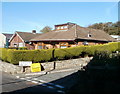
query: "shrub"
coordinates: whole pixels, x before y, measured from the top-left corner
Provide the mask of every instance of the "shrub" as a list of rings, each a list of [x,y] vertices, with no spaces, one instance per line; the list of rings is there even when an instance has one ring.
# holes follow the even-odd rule
[[[16,47],[10,47],[7,49],[19,49]]]
[[[53,56],[53,49],[48,49],[46,50],[42,49],[40,50],[36,50],[35,52],[33,61],[35,62],[48,61],[52,60]]]
[[[18,50],[28,50],[27,47],[18,47]]]
[[[55,59],[60,59],[58,60],[62,59],[66,59],[75,57],[79,56],[82,52],[84,48],[84,46],[77,46],[79,47],[74,47],[62,49],[55,49],[55,51],[54,56],[55,54]]]
[[[98,54],[95,56],[94,57],[89,64],[89,65],[96,66],[107,66],[105,65],[110,66],[115,66],[120,67],[120,61],[119,63],[120,54],[118,53],[119,54],[115,53],[109,54],[103,53],[102,54]]]
[[[111,52],[120,51],[120,42],[110,42],[112,43],[108,43],[108,46],[110,47],[108,47]]]
[[[113,42],[106,44],[102,45],[86,46],[80,46],[67,48],[61,49],[48,49],[44,50],[46,49],[36,50],[24,50],[27,48],[20,48],[20,50],[12,49],[0,48],[0,59],[5,60],[3,61],[7,61],[14,64],[18,64],[20,60],[21,61],[27,61],[40,62],[54,60],[67,59],[71,58],[78,57],[82,54],[84,53],[88,55],[93,55],[94,57],[98,55],[99,55],[98,59],[102,57],[104,57],[108,58],[109,54],[111,54],[111,53],[116,51],[120,51],[120,48],[118,47],[120,44],[119,42]]]
[[[30,61],[37,62],[48,61],[52,59],[52,49],[47,50],[41,49],[43,50],[10,50],[9,48],[8,53],[9,58],[8,56],[7,61],[14,64],[18,64],[20,60],[21,61]]]
[[[1,55],[0,56],[1,60],[6,61],[7,61],[7,57],[8,51],[7,53],[7,48],[2,48],[0,49]]]
[[[2,48],[0,48],[0,61],[2,58]]]

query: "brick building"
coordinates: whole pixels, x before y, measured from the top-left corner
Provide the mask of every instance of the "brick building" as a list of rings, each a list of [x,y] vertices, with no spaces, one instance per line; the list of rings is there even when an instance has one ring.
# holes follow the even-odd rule
[[[15,32],[15,34],[13,34],[13,35],[9,41],[10,43],[10,47],[27,47],[29,49],[36,49],[33,47],[35,47],[29,40],[33,38],[39,36],[37,35],[41,35],[35,32],[37,31],[33,30],[32,33],[28,32]]]
[[[81,45],[91,45],[102,44],[110,42],[117,41],[108,34],[101,30],[94,29],[82,27],[74,23],[67,23],[63,24],[55,25],[55,29],[53,31],[46,33],[40,35],[29,40],[35,45],[35,49],[43,49],[58,48],[62,48],[73,47]]]

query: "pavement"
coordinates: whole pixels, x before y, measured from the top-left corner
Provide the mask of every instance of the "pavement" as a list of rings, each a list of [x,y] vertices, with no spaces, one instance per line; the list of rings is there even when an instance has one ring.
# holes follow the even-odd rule
[[[79,68],[68,69],[54,70],[47,72],[42,71],[44,72],[32,73],[24,74],[10,75],[6,74],[8,73],[3,73],[3,79],[2,84],[1,84],[3,89],[2,89],[3,91],[2,92],[6,93],[23,94],[27,93],[31,94],[36,93],[49,94],[47,93],[52,94],[65,94],[72,86],[76,84],[78,79],[77,79],[78,74],[77,71],[81,68],[77,67]]]

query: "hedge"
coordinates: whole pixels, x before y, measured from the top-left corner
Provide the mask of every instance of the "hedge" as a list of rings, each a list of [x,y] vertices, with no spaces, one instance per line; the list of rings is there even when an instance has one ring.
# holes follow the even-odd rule
[[[19,47],[16,49],[21,50],[28,50],[27,47]]]
[[[6,61],[7,61],[8,55],[8,50],[5,48],[0,48],[0,59]]]
[[[20,60],[21,61],[30,61],[37,62],[48,61],[52,59],[52,53],[53,49],[45,50],[13,50],[9,49],[8,52],[7,56],[8,55],[7,61],[14,64],[18,64]]]
[[[55,49],[55,51],[54,56],[55,54],[55,59],[64,59],[76,57],[80,55],[85,48],[84,46],[78,47],[80,46],[76,47],[72,47],[63,49]]]
[[[14,64],[18,64],[20,60],[21,61],[26,61],[41,62],[53,60],[57,60],[66,59],[77,57],[84,53],[86,53],[88,55],[92,55],[94,56],[97,52],[97,54],[104,53],[109,53],[109,54],[114,52],[116,51],[120,51],[120,42],[114,42],[110,43],[101,45],[85,46],[80,46],[67,48],[61,49],[48,49],[44,50],[46,49],[36,50],[18,50],[14,49],[0,48],[0,59],[11,63]]]
[[[111,67],[109,66],[115,67],[113,66],[120,67],[119,57],[120,59],[120,53],[113,53],[109,54],[105,53],[102,55],[95,54],[97,55],[95,56],[94,57],[89,64],[89,65],[96,66],[102,66],[109,67],[107,66]]]

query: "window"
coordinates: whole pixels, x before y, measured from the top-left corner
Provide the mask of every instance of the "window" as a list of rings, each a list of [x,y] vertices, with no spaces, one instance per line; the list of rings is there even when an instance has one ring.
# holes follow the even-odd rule
[[[57,27],[57,29],[60,29],[62,27]]]
[[[17,47],[17,44],[16,43],[12,44],[15,46],[13,47]]]
[[[38,42],[38,49],[43,49],[44,47],[44,43],[40,42],[39,44]]]
[[[62,29],[64,29],[63,25],[61,28]]]
[[[38,46],[38,49],[42,49],[42,46]]]
[[[60,48],[67,48],[67,46],[60,46]]]
[[[68,43],[66,42],[61,42],[60,44],[60,48],[67,48],[68,47]]]
[[[88,34],[88,37],[92,37],[92,35],[90,34]]]
[[[68,26],[64,26],[65,30],[67,27]]]
[[[88,43],[89,42],[85,41],[84,40],[83,45],[88,45]]]

